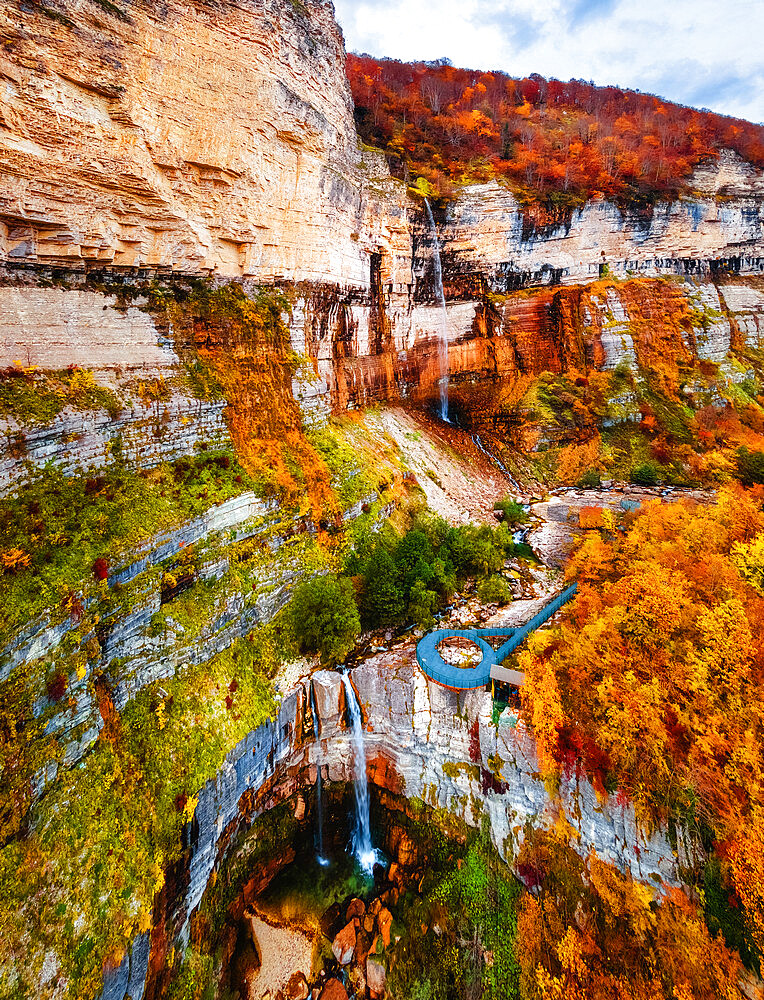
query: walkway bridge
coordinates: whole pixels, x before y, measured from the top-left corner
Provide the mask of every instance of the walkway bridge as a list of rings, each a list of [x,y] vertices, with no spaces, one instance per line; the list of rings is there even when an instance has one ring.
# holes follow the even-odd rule
[[[419,666],[428,678],[447,688],[459,691],[485,687],[491,680],[518,685],[524,682],[523,672],[504,668],[501,664],[528,636],[551,618],[574,596],[577,590],[577,583],[573,583],[545,606],[524,625],[519,627],[501,627],[459,630],[442,629],[433,631],[421,639],[416,650]],[[446,663],[439,652],[439,644],[448,638],[460,638],[469,640],[479,647],[483,655],[481,662],[477,666],[464,668]],[[498,649],[494,649],[486,639],[498,636],[508,638]]]

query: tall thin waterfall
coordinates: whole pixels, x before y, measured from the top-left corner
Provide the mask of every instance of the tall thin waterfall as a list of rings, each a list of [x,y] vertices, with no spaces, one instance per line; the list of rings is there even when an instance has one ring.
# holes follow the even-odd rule
[[[446,305],[442,277],[442,266],[439,240],[433,214],[428,200],[424,199],[425,209],[431,236],[433,255],[433,264],[435,291],[441,306],[441,326],[438,351],[439,363],[440,416],[444,421],[449,422],[448,384],[449,378],[448,355],[448,325]]]
[[[329,860],[324,856],[323,833],[323,814],[321,761],[317,760],[316,792],[317,800],[316,806],[317,812],[317,861],[322,866],[328,866]],[[320,748],[319,720],[314,697],[312,682],[309,686],[310,690],[310,703],[314,721],[316,741]]]
[[[361,710],[348,674],[343,672],[342,679],[345,690],[352,729],[355,781],[355,820],[352,837],[353,851],[361,867],[366,871],[371,872],[377,856],[371,842],[370,825],[370,811],[365,752]]]

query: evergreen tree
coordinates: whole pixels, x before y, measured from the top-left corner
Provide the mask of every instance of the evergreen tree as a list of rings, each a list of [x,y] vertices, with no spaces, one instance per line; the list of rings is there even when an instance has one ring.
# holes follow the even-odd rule
[[[372,626],[391,624],[398,622],[403,616],[404,604],[399,572],[389,552],[379,545],[373,552],[364,569],[364,586],[361,604],[365,622]]]
[[[334,663],[344,659],[360,632],[360,621],[351,581],[345,577],[322,576],[305,582],[298,587],[292,600],[292,610],[295,634],[304,652],[319,653],[323,663]]]

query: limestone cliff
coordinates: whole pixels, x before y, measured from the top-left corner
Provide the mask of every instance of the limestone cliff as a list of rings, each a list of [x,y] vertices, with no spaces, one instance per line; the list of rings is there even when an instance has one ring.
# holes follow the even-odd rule
[[[5,259],[25,263],[90,264],[254,276],[261,280],[326,280],[368,285],[368,252],[382,233],[397,229],[403,209],[400,187],[379,176],[378,159],[359,154],[343,67],[344,49],[331,5],[319,0],[302,3],[245,0],[199,3],[59,3],[36,7],[14,2],[4,5],[1,17],[5,43],[0,68],[4,83],[0,127],[0,244]],[[386,202],[377,232],[373,220],[381,197]]]
[[[271,625],[299,578],[330,568],[345,523],[380,524],[413,483],[384,423],[374,435],[355,427],[321,438],[327,415],[391,399],[430,403],[441,375],[435,347],[443,316],[433,286],[435,244],[420,202],[390,176],[383,157],[357,144],[340,32],[325,0],[48,0],[45,4],[8,0],[0,11],[0,324],[0,484],[4,517],[25,542],[9,549],[0,651],[6,777],[0,792],[0,838],[11,860],[3,871],[38,872],[17,845],[57,836],[62,815],[73,830],[56,877],[7,899],[0,992],[62,998],[74,982],[84,998],[98,994],[105,959],[109,1000],[144,992],[150,928],[163,961],[175,939],[149,910],[155,897],[176,906],[178,943],[236,820],[244,791],[262,808],[313,779],[319,762],[333,781],[350,777],[337,675],[317,678],[320,732],[310,729],[305,688],[285,700],[276,724],[259,725],[272,706],[250,672],[246,703],[233,673],[266,659]],[[452,398],[466,425],[496,430],[521,449],[537,446],[540,436],[525,437],[526,400],[504,405],[506,387],[541,374],[634,370],[638,379],[665,358],[682,367],[682,406],[722,405],[720,388],[747,380],[764,345],[764,194],[761,174],[726,154],[696,174],[693,196],[637,220],[602,200],[585,206],[565,227],[529,231],[511,194],[495,185],[467,188],[436,214],[444,267]],[[547,805],[528,737],[505,723],[495,728],[481,695],[461,704],[428,686],[415,668],[371,663],[354,674],[370,727],[371,777],[378,785],[491,820],[496,845],[508,854],[525,819],[542,823]],[[641,847],[631,817],[570,783],[564,798],[585,842],[650,878],[676,879],[676,859],[660,835]],[[130,756],[120,719],[129,712],[136,732],[165,733],[176,777],[198,758],[189,790],[168,782],[156,810],[142,809],[150,782]],[[100,879],[123,878],[125,849],[134,863],[119,912],[103,926]],[[625,425],[643,416],[633,385],[607,400],[599,422]],[[127,846],[95,842],[102,803]],[[165,711],[175,698],[195,724],[177,733]],[[704,361],[713,364],[714,386],[699,379]],[[571,422],[570,438],[598,428]]]
[[[7,40],[0,62],[4,83],[0,129],[0,257],[5,267],[0,294],[0,362],[62,367],[74,363],[100,369],[170,366],[166,324],[128,309],[124,320],[113,315],[114,298],[101,298],[103,273],[133,281],[150,276],[208,275],[291,287],[293,347],[312,360],[317,378],[303,388],[309,411],[318,414],[410,395],[427,402],[440,375],[434,345],[441,321],[433,290],[433,240],[421,206],[389,173],[382,154],[360,148],[354,129],[341,35],[328,3],[238,2],[152,5],[57,1],[54,6],[5,5],[2,15]],[[602,339],[597,313],[614,311],[629,339],[631,316],[615,288],[608,301],[579,317],[587,347],[557,320],[555,295],[513,297],[514,290],[536,286],[581,285],[607,274],[616,278],[682,276],[688,300],[703,298],[710,309],[732,314],[744,337],[757,341],[763,302],[750,278],[764,269],[764,182],[761,173],[730,152],[697,170],[684,200],[656,206],[651,216],[631,216],[605,200],[591,202],[560,226],[535,229],[527,224],[512,193],[495,183],[464,188],[437,218],[444,271],[452,377],[483,380],[575,365],[610,366],[619,349],[612,327]],[[719,339],[702,331],[695,354],[722,360],[726,335],[718,323]],[[715,285],[733,278],[732,299],[720,306]],[[68,274],[69,296],[39,287]]]

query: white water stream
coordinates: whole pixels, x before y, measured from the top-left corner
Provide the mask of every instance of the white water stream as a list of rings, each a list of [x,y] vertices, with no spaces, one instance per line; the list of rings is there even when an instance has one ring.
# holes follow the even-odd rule
[[[449,422],[449,412],[448,389],[449,378],[448,355],[448,322],[445,297],[442,276],[442,267],[440,247],[437,230],[429,202],[426,198],[424,204],[431,237],[433,255],[434,289],[441,306],[441,318],[438,354],[439,368],[440,416],[445,422]]]
[[[368,872],[372,871],[374,864],[377,859],[377,853],[372,846],[370,828],[370,808],[366,764],[366,759],[361,710],[348,674],[343,674],[342,679],[346,694],[351,724],[354,762],[355,814],[352,838],[353,852],[361,868]]]

